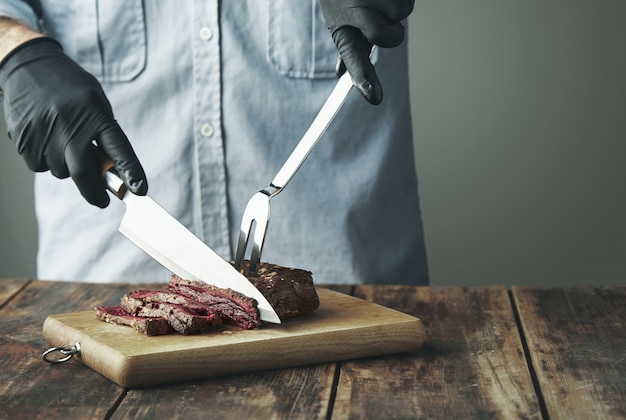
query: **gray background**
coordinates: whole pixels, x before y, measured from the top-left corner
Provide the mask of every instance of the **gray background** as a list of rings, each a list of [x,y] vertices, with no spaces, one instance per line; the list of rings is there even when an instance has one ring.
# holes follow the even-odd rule
[[[564,286],[599,284],[626,284],[626,201],[624,185],[626,178],[626,78],[626,1],[474,1],[418,1],[410,20],[411,86],[415,132],[416,158],[432,281],[434,285],[493,285]],[[5,136],[4,121],[0,121],[0,277],[35,276],[36,231],[31,175]]]

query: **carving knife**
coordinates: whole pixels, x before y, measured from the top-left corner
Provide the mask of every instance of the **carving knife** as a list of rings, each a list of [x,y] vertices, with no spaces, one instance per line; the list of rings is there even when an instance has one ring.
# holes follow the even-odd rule
[[[118,230],[137,246],[173,273],[184,279],[202,281],[223,288],[230,288],[256,300],[261,320],[273,323],[281,323],[277,314],[268,301],[250,281],[191,232],[164,209],[148,196],[138,196],[127,190],[121,179],[117,176],[112,161],[103,161],[104,179],[107,189],[126,204],[126,210]],[[102,154],[100,150],[95,154]]]

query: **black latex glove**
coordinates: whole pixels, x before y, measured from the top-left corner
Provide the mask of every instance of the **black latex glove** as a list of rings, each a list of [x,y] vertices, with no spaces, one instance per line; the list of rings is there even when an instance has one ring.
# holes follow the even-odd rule
[[[337,72],[339,76],[347,69],[355,86],[368,101],[373,104],[379,104],[383,97],[383,90],[375,70],[369,59],[372,44],[385,48],[395,47],[403,42],[405,35],[405,29],[401,22],[412,12],[414,5],[414,0],[320,0],[321,8],[338,51],[343,65],[338,66]]]
[[[31,170],[39,172],[50,170],[55,177],[64,178],[71,176],[84,198],[90,203],[102,208],[107,206],[110,200],[103,183],[100,170],[90,150],[93,140],[113,162],[122,180],[133,193],[144,196],[147,191],[147,182],[144,171],[123,131],[114,119],[111,107],[98,81],[62,52],[59,44],[50,38],[38,38],[20,45],[0,63],[0,88],[4,94],[4,106],[6,122],[9,135]]]

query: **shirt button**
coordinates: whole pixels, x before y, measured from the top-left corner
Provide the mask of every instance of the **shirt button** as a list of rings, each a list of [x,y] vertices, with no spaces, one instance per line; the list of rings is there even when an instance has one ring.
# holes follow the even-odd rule
[[[202,136],[209,137],[213,135],[214,131],[213,127],[209,124],[208,123],[201,126],[200,133],[201,131]]]
[[[212,30],[208,27],[202,27],[199,32],[199,35],[201,39],[207,41],[211,39],[213,35],[213,34]]]

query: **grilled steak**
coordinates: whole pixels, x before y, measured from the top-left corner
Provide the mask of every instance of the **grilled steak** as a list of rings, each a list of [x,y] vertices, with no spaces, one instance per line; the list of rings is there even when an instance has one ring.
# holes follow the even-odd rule
[[[130,326],[147,335],[160,335],[176,331],[186,335],[200,333],[210,326],[215,326],[222,323],[244,329],[251,329],[261,325],[256,300],[231,289],[220,288],[200,281],[188,280],[173,275],[166,290],[137,290],[129,293],[122,298],[121,306],[95,307],[96,316],[103,321]],[[313,283],[311,272],[267,263],[261,263],[257,275],[247,277],[267,299],[281,319],[296,317],[316,310],[319,306],[319,299]],[[243,273],[247,272],[250,264],[244,261]]]
[[[291,318],[315,311],[319,306],[319,298],[315,289],[311,272],[302,269],[290,268],[268,263],[260,263],[257,276],[247,276],[250,281],[266,298],[275,310],[281,319]],[[244,273],[247,273],[249,269],[249,262],[245,261],[242,268]]]
[[[136,299],[144,301],[146,303],[158,303],[178,305],[195,314],[206,318],[208,325],[213,326],[217,326],[222,322],[219,314],[214,308],[185,296],[164,291],[154,290],[139,290],[130,293],[129,296]]]
[[[120,306],[112,306],[108,307],[96,307],[95,310],[97,318],[106,322],[121,325],[127,325],[136,329],[137,331],[149,336],[163,335],[172,333],[174,330],[165,318],[154,318],[130,315],[125,309]]]
[[[257,301],[231,289],[224,289],[213,286],[200,281],[188,280],[183,279],[175,275],[173,275],[167,288],[172,292],[192,299],[210,307],[215,309],[221,318],[223,323],[229,325],[233,325],[243,329],[251,329],[257,327],[260,323],[257,307]]]
[[[122,299],[121,306],[129,313],[136,316],[153,317],[159,317],[167,319],[168,323],[178,332],[186,335],[193,334],[197,334],[205,330],[216,319],[220,319],[214,314],[208,315],[193,308],[188,308],[184,304],[176,303],[168,303],[164,297],[161,301],[156,300],[158,295],[167,295],[167,292],[139,290],[126,295]]]

